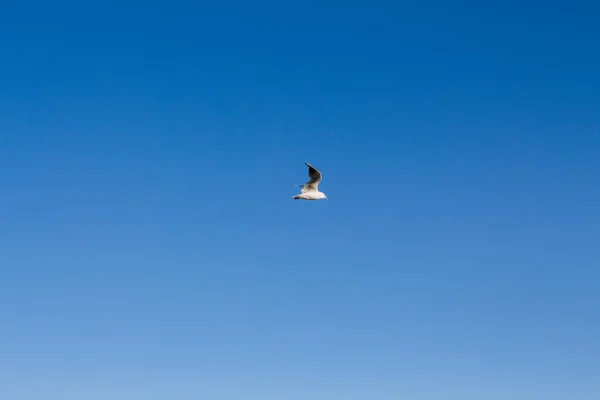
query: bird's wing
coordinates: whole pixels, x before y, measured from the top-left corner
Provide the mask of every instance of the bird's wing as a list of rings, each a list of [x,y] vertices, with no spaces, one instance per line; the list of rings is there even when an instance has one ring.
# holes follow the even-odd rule
[[[320,182],[322,179],[322,174],[315,168],[310,164],[308,163],[304,163],[308,166],[309,170],[309,174],[310,180],[306,183],[302,189],[302,193],[306,192],[307,191],[316,191],[318,190],[318,186]]]

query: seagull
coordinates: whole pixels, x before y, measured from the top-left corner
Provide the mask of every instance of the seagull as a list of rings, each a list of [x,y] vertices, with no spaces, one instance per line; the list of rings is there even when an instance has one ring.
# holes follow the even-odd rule
[[[310,180],[306,184],[302,185],[294,185],[301,188],[301,194],[293,196],[293,199],[312,200],[327,200],[327,196],[323,193],[318,190],[318,186],[322,178],[322,174],[314,167],[308,163],[304,163],[309,169],[309,174]]]

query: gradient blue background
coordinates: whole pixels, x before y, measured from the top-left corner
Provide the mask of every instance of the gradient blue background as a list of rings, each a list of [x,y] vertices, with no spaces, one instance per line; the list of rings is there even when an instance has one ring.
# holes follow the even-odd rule
[[[380,2],[272,1],[250,2],[13,2],[3,2],[0,28],[0,398],[8,400],[142,400],[155,399],[266,400],[395,399],[428,400],[593,400],[600,398],[600,8],[597,2]],[[325,174],[321,186],[329,201],[293,202],[294,185],[307,181],[306,160]]]

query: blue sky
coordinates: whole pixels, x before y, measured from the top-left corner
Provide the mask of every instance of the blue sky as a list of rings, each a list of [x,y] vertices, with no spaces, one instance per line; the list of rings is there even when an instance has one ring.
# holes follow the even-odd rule
[[[0,349],[0,398],[59,400],[211,399],[304,400],[357,399],[466,400],[597,399],[600,395],[600,296],[600,6],[594,2],[437,2],[197,2],[8,2],[0,15]],[[307,180],[306,160],[325,174],[321,187],[329,201],[294,202],[295,187]]]

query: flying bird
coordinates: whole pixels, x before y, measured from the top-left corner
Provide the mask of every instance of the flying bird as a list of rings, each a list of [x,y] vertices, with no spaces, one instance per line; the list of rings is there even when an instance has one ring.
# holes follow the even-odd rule
[[[301,188],[301,194],[293,196],[293,199],[312,200],[318,200],[327,199],[326,195],[318,190],[318,186],[322,179],[322,174],[314,167],[308,163],[304,164],[308,166],[309,172],[309,176],[310,180],[306,184],[302,185],[294,185]]]

